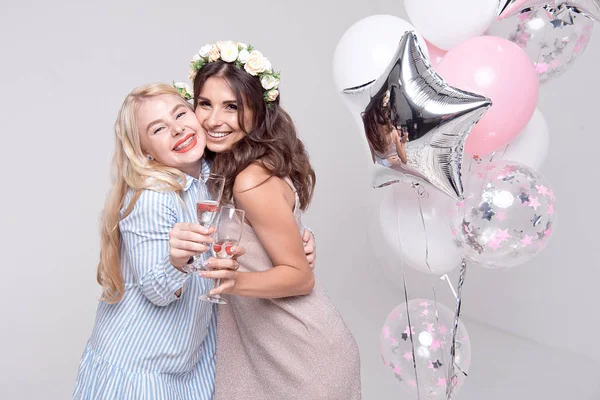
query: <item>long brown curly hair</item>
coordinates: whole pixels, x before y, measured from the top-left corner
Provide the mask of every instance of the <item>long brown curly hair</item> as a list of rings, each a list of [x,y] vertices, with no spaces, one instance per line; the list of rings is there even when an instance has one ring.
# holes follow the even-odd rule
[[[390,112],[389,108],[383,105],[382,102],[381,96],[377,96],[375,100],[371,102],[362,115],[362,116],[366,138],[373,150],[381,154],[386,152],[386,150],[390,143],[389,135],[387,135],[393,128],[393,127],[390,121]]]
[[[281,178],[288,177],[292,180],[300,198],[300,206],[303,211],[307,208],[312,197],[316,179],[314,171],[310,164],[309,157],[302,142],[297,136],[296,129],[290,116],[279,104],[279,97],[273,102],[266,103],[264,96],[264,90],[259,79],[233,64],[221,60],[205,64],[197,73],[194,79],[194,109],[198,104],[198,97],[206,81],[212,77],[219,77],[225,80],[235,94],[238,107],[238,123],[246,135],[225,152],[215,153],[206,148],[205,159],[212,163],[211,171],[226,177],[223,199],[230,202],[233,198],[233,187],[236,176],[253,163],[259,162],[269,173],[271,177],[275,176]],[[244,110],[247,106],[252,111],[253,119],[250,132],[244,125]]]

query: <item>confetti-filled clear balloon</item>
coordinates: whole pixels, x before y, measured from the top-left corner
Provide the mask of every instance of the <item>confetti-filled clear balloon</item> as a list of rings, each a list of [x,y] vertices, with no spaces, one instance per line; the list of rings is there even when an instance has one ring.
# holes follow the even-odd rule
[[[542,177],[528,167],[508,161],[496,161],[491,163],[478,166],[472,170],[466,180],[465,199],[457,203],[456,211],[452,219],[452,234],[455,240],[455,244],[461,248],[468,259],[485,267],[495,268],[500,267],[513,267],[528,261],[536,255],[547,245],[555,224],[555,195]]]
[[[561,6],[568,6],[580,13],[596,21],[600,21],[600,0],[500,0],[499,7],[499,14],[498,19],[504,19],[518,14],[526,10],[534,9],[540,7],[544,7],[547,9],[555,9]]]
[[[488,34],[505,38],[517,44],[526,52],[534,64],[539,78],[540,83],[544,83],[563,74],[573,65],[575,61],[584,51],[590,39],[593,25],[593,21],[569,7],[564,5],[560,5],[555,8],[547,8],[538,7],[531,10],[494,23],[488,30]]]
[[[422,299],[413,299],[406,303],[402,303],[393,309],[385,321],[380,337],[380,345],[383,361],[404,390],[421,399],[445,399],[447,383],[447,374],[452,336],[452,328],[454,321],[454,314],[448,307],[435,301]],[[457,333],[455,367],[457,375],[454,394],[465,380],[469,369],[471,356],[471,348],[468,334],[463,324],[459,323]],[[416,364],[416,375],[413,359],[413,353]]]

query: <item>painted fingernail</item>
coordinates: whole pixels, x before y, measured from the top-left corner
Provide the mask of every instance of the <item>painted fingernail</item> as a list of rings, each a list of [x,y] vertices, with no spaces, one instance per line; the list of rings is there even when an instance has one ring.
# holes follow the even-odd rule
[[[206,266],[210,266],[212,262],[212,259],[209,259],[205,261],[204,265]]]
[[[202,277],[206,277],[207,273],[206,271],[201,271],[200,273],[199,271],[199,276]]]

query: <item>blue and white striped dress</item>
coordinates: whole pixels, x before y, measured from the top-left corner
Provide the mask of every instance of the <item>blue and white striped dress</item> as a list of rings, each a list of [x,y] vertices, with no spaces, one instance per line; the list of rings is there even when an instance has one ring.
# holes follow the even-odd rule
[[[169,262],[168,234],[176,222],[195,222],[195,203],[198,196],[204,196],[205,189],[196,179],[186,176],[187,180],[183,196],[184,208],[177,192],[165,193],[148,190],[143,191],[132,212],[119,223],[121,234],[121,261],[126,290],[120,303],[111,305],[101,301],[98,307],[94,330],[82,356],[73,399],[170,399],[211,399],[214,389],[216,334],[216,315],[213,304],[199,300],[198,296],[211,288],[212,281],[178,271]],[[128,205],[133,193],[130,189],[123,204]],[[182,287],[181,297],[177,298],[174,293]],[[203,162],[203,172],[208,172],[208,166]]]

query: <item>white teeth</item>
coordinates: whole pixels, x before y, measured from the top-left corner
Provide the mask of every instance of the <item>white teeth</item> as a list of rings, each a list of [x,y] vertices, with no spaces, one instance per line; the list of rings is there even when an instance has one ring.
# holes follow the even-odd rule
[[[193,141],[194,137],[195,136],[191,136],[191,137],[181,144],[174,149],[175,151],[179,151],[186,147],[187,146]]]
[[[208,132],[209,136],[216,138],[221,138],[226,136],[230,134],[230,132]]]

